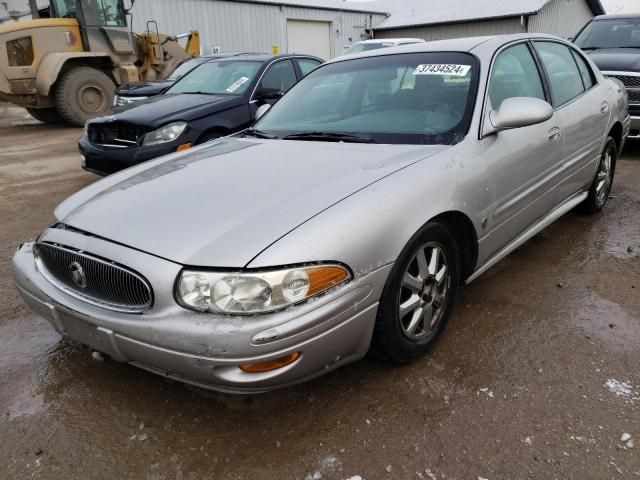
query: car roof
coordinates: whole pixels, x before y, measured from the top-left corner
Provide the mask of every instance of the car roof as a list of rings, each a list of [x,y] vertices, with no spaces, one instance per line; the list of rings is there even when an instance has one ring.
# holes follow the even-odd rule
[[[323,62],[323,60],[317,57],[312,55],[298,54],[287,54],[275,55],[264,53],[243,53],[230,56],[216,58],[212,58],[209,62],[213,62],[227,60],[231,58],[236,59],[251,61],[259,61],[264,62],[269,60],[273,60],[281,58],[289,58],[302,57],[314,59]]]
[[[535,39],[551,39],[567,43],[564,39],[553,35],[532,33],[526,34],[513,34],[486,36],[470,37],[430,41],[420,43],[410,44],[369,51],[337,57],[326,63],[331,63],[343,61],[348,61],[359,58],[391,55],[401,53],[453,52],[470,52],[480,45],[496,49],[505,44],[520,40]]]
[[[381,38],[379,39],[372,39],[355,42],[358,44],[368,44],[391,43],[395,43],[403,41],[421,42],[424,43],[425,41],[424,39],[416,38]]]
[[[640,19],[640,13],[630,13],[626,14],[617,14],[603,15],[597,16],[593,18],[593,21],[605,20],[618,19]]]

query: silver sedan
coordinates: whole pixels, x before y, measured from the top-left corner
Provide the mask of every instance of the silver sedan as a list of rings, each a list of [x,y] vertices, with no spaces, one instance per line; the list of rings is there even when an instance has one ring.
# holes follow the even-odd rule
[[[626,94],[620,83],[603,77],[590,60],[570,44],[552,36],[513,35],[423,43],[339,58],[318,68],[299,83],[245,132],[134,167],[88,186],[62,203],[55,211],[57,222],[17,251],[13,263],[15,282],[24,300],[63,334],[121,361],[185,382],[225,391],[258,392],[305,381],[365,356],[369,352],[395,363],[410,362],[424,355],[444,329],[461,285],[473,280],[574,206],[593,214],[604,208],[614,176],[616,160],[629,131]]]

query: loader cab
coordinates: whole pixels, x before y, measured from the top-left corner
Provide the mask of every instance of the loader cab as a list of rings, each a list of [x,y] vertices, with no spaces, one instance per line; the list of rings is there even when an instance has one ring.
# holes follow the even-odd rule
[[[80,29],[84,51],[91,52],[104,52],[113,55],[114,64],[121,64],[123,55],[134,55],[134,50],[132,38],[127,26],[126,15],[123,0],[51,0],[50,13],[53,18],[73,18],[77,19]]]

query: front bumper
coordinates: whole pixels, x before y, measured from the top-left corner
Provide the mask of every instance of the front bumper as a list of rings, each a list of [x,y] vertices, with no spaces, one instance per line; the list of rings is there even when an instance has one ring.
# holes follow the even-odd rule
[[[630,130],[628,137],[630,139],[640,139],[640,115],[636,116],[631,115],[631,119]]]
[[[158,374],[191,384],[222,391],[251,393],[265,391],[303,382],[363,357],[368,351],[377,311],[378,299],[392,265],[387,265],[309,302],[277,313],[252,317],[234,317],[192,312],[178,306],[173,299],[173,282],[182,266],[99,239],[71,232],[47,230],[44,235],[48,241],[61,240],[83,249],[125,264],[145,274],[154,288],[156,301],[149,311],[140,315],[124,314],[106,310],[70,296],[47,281],[37,269],[31,243],[23,245],[14,256],[13,265],[15,283],[21,296],[32,309],[50,322],[55,329],[63,335],[104,353],[121,362],[126,362]],[[245,373],[238,365],[276,359],[300,351],[301,357],[293,363],[279,369],[262,373]]]
[[[86,137],[82,137],[78,144],[79,150],[83,158],[83,162],[82,167],[86,170],[103,176],[108,175],[152,159],[165,155],[176,152],[179,146],[186,143],[196,144],[199,132],[191,129],[188,133],[181,136],[175,141],[157,145],[147,146],[138,146],[130,148],[110,148],[92,144]]]

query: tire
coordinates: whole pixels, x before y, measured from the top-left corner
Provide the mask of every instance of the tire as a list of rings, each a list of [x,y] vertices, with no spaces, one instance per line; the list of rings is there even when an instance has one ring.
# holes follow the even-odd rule
[[[613,182],[618,152],[617,151],[617,145],[615,141],[612,137],[608,137],[607,141],[603,150],[598,168],[592,184],[590,188],[588,196],[581,205],[581,209],[588,214],[594,214],[600,212],[606,204]]]
[[[89,118],[106,114],[112,107],[115,90],[116,86],[109,76],[101,71],[91,67],[75,67],[64,73],[55,89],[54,96],[56,107],[61,117],[67,122],[76,126],[83,126]]]
[[[371,353],[385,360],[399,364],[409,363],[424,355],[435,342],[445,326],[451,314],[460,283],[460,253],[455,239],[447,226],[438,222],[429,222],[415,234],[400,254],[391,271],[380,300],[371,346]],[[439,250],[436,269],[431,266],[433,250]],[[431,323],[425,321],[428,317],[419,313],[420,308],[425,312],[432,312]],[[406,310],[404,315],[400,315],[400,309],[416,304],[415,309]],[[443,266],[447,267],[443,278],[438,278]],[[424,258],[418,260],[421,251],[425,253]],[[417,324],[411,320],[420,318]],[[407,274],[413,278],[405,280]]]
[[[44,123],[51,124],[60,124],[64,123],[64,119],[59,115],[56,108],[34,108],[26,107],[27,112],[34,118],[39,121]]]

